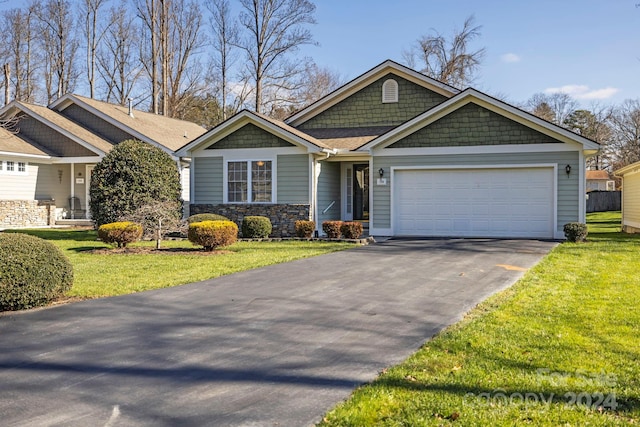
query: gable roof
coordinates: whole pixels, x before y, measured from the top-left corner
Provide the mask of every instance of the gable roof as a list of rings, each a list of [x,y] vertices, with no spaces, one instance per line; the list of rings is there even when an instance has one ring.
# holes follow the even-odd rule
[[[28,115],[61,134],[98,155],[102,155],[109,151],[113,146],[113,144],[74,122],[56,112],[46,107],[33,104],[29,104],[19,101],[13,101],[0,110],[0,115],[14,117],[21,112]],[[17,127],[19,130],[19,122]]]
[[[434,122],[439,119],[469,103],[474,102],[481,106],[544,134],[563,142],[582,144],[584,150],[595,152],[600,148],[598,143],[545,120],[481,92],[471,88],[467,88],[453,97],[434,107],[360,147],[357,151],[367,151],[379,146],[385,146],[397,141]]]
[[[292,127],[281,121],[247,110],[243,110],[194,140],[186,144],[176,151],[176,155],[188,157],[190,152],[213,139],[219,140],[237,130],[246,124],[251,123],[262,129],[267,131],[295,145],[306,147],[310,152],[327,150],[333,151],[330,146],[306,133]]]
[[[5,154],[24,155],[30,157],[49,158],[51,157],[50,153],[46,152],[44,148],[19,136],[15,133],[9,130],[4,127],[0,126],[0,154]]]
[[[585,175],[587,180],[610,180],[610,177],[608,171],[604,170],[587,170]]]
[[[297,112],[284,121],[291,126],[297,126],[335,105],[378,79],[391,72],[401,77],[449,98],[459,93],[458,89],[436,80],[391,60],[387,60],[317,101]]]
[[[159,145],[169,150],[174,151],[183,146],[185,142],[204,134],[207,130],[201,126],[191,122],[167,117],[134,109],[131,117],[128,107],[104,102],[74,94],[67,94],[52,103],[49,108],[60,112],[71,105],[76,105],[86,110],[128,133],[136,138],[153,145]]]

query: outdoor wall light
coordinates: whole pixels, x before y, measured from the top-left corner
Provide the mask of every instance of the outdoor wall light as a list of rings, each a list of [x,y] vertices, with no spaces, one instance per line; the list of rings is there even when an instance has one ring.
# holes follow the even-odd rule
[[[381,179],[384,175],[384,171],[383,168],[380,168],[378,171],[380,177]]]
[[[569,176],[571,172],[571,166],[567,164],[565,168],[565,173],[566,171],[567,176]]]

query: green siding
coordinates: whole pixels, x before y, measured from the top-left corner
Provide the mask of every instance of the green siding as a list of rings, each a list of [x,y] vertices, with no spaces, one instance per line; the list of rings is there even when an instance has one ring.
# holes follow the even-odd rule
[[[189,203],[206,204],[219,204],[223,203],[223,161],[222,157],[197,157],[193,159],[191,171],[194,175],[194,191],[195,189],[194,199]]]
[[[103,119],[76,105],[72,104],[59,113],[78,123],[107,140],[115,144],[131,139],[136,139],[131,135]]]
[[[578,221],[580,212],[579,199],[579,182],[578,173],[580,169],[578,152],[556,152],[552,153],[485,154],[469,155],[444,155],[422,156],[374,156],[373,169],[385,168],[385,177],[388,177],[388,186],[374,186],[373,205],[373,227],[378,228],[391,228],[391,216],[390,195],[393,184],[389,171],[391,167],[412,166],[487,165],[497,165],[506,164],[510,165],[543,164],[558,164],[558,174],[557,178],[558,188],[557,214],[558,230],[561,231],[564,223]],[[568,178],[564,169],[567,164],[571,165],[573,171]]]
[[[332,220],[339,220],[341,217],[341,193],[340,182],[341,170],[340,163],[336,162],[319,162],[320,172],[318,179],[317,197],[318,211],[318,217],[315,222],[320,230],[323,221]],[[328,207],[332,201],[336,201],[333,207],[324,214],[321,212]]]
[[[378,126],[396,126],[420,114],[447,99],[446,97],[400,77],[390,73],[307,121],[298,127],[302,129],[359,127]],[[389,78],[395,79],[398,84],[399,103],[382,103],[382,84]]]
[[[559,143],[559,141],[478,105],[473,103],[469,103],[427,126],[391,145],[386,148],[461,146],[516,144],[554,143]]]
[[[98,159],[96,153],[84,147],[39,121],[27,115],[21,115],[16,126],[19,130],[19,134],[27,138],[43,147],[48,151],[59,157],[81,157],[96,156],[96,162]]]
[[[232,149],[255,148],[265,148],[290,147],[294,145],[264,130],[253,124],[250,123],[245,125],[236,131],[206,148],[209,149]]]
[[[310,204],[309,189],[309,180],[311,175],[309,172],[309,156],[306,154],[298,154],[294,155],[277,155],[277,202],[288,204]]]

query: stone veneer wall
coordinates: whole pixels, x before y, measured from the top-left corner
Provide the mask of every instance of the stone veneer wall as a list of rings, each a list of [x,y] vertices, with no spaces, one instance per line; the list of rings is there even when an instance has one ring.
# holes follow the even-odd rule
[[[272,237],[291,237],[295,236],[295,221],[300,220],[310,220],[310,205],[306,204],[190,204],[190,215],[202,213],[213,213],[225,216],[236,223],[240,229],[244,216],[264,216],[269,218],[273,226]]]
[[[55,201],[51,200],[0,200],[0,228],[26,227],[37,226],[46,226],[55,224]]]

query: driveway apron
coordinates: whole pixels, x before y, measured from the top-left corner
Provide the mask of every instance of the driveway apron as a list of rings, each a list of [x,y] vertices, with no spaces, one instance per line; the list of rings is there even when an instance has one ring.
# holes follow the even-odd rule
[[[225,426],[308,426],[320,421],[322,415],[334,405],[347,398],[354,388],[375,378],[379,371],[406,358],[437,332],[460,319],[470,309],[490,295],[511,285],[555,245],[551,241],[470,239],[404,240],[400,239],[258,269],[183,286],[0,316],[0,410],[2,426],[118,426],[141,425],[157,426],[200,425]]]

